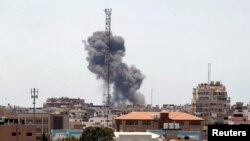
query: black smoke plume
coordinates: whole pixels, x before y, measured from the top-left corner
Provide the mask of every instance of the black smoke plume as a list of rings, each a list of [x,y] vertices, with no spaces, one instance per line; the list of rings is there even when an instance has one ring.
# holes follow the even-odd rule
[[[123,38],[118,36],[113,36],[111,33],[110,38],[110,82],[113,86],[113,90],[112,99],[113,103],[121,104],[122,103],[142,104],[146,103],[145,102],[144,96],[140,93],[138,91],[145,77],[141,72],[141,71],[134,66],[129,67],[127,64],[122,61],[122,59],[125,55],[125,51],[124,40]],[[106,37],[108,33],[104,31],[98,31],[93,33],[93,35],[88,38],[87,42],[85,42],[85,48],[88,52],[87,61],[89,62],[88,69],[97,75],[97,79],[101,79],[104,80],[105,76],[105,47],[107,47],[107,42]]]

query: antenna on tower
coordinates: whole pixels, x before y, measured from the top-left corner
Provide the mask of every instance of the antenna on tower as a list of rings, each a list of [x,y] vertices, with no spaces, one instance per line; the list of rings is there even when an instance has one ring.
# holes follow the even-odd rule
[[[105,28],[106,31],[105,34],[107,46],[105,48],[105,78],[104,87],[103,104],[107,106],[108,108],[111,104],[111,100],[110,89],[110,43],[111,27],[111,14],[112,10],[111,8],[109,9],[107,8],[104,10],[106,15]]]
[[[208,86],[210,84],[211,78],[211,63],[208,63]]]
[[[154,106],[152,105],[153,103],[153,87],[151,87],[151,108]]]

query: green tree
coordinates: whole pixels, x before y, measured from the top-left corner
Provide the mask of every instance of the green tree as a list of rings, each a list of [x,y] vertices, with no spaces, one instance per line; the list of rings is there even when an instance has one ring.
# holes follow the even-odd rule
[[[113,141],[114,133],[113,129],[106,127],[87,127],[83,132],[81,137],[80,140],[81,141]]]

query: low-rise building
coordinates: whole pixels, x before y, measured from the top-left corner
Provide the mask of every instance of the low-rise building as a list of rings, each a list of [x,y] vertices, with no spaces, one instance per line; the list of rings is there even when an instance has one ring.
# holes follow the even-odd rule
[[[41,140],[44,133],[45,135],[45,136],[49,138],[51,129],[69,129],[69,116],[68,114],[60,113],[53,113],[55,114],[49,113],[36,113],[35,116],[35,122],[34,119],[34,114],[32,113],[21,113],[23,114],[18,114],[18,120],[20,124],[27,125],[35,125],[36,130],[36,134],[37,140]]]
[[[115,126],[115,118],[118,116],[114,115],[110,115],[107,117],[93,117],[88,119],[90,120],[86,122],[82,122],[83,126],[83,127],[96,126],[102,126],[112,128],[116,127]]]
[[[248,106],[244,106],[244,103],[242,102],[236,102],[236,106],[235,104],[232,109],[233,109],[232,115],[230,116],[229,116],[228,120],[228,124],[250,124],[250,108],[249,110]]]
[[[36,141],[36,129],[35,125],[26,125],[10,124],[6,124],[4,125],[0,125],[0,141]]]
[[[178,123],[180,127],[178,131],[201,131],[199,132],[203,133],[204,120],[201,118],[187,113],[179,112],[133,112],[126,114],[116,118],[115,120],[116,126],[116,131],[121,132],[144,132],[150,129],[164,129],[164,123]]]
[[[42,135],[45,134],[46,136],[50,136],[49,135],[51,129],[51,125],[50,127],[51,124],[50,115],[49,113],[36,113],[35,116],[35,122],[34,119],[34,114],[30,113],[21,113],[23,114],[18,114],[18,122],[19,120],[20,124],[27,125],[34,125],[35,127],[37,140],[41,140],[42,139]]]

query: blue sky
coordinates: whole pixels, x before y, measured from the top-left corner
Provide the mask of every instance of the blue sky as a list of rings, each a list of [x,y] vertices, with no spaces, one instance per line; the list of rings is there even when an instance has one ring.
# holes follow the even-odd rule
[[[134,65],[141,70],[146,77],[140,90],[145,96],[146,102],[150,103],[151,88],[153,88],[153,105],[166,103],[183,104],[191,102],[192,88],[201,83],[207,82],[207,66],[210,61],[212,65],[212,80],[221,81],[226,87],[233,104],[237,101],[249,102],[250,70],[249,57],[250,33],[250,16],[249,1],[245,0],[238,1],[232,0],[203,0],[177,0],[173,1],[167,0],[128,0],[124,1],[110,0],[66,0],[22,0],[0,0],[0,106],[9,103],[13,105],[32,106],[32,101],[30,97],[30,88],[36,87],[40,89],[38,103],[39,107],[49,97],[59,97],[63,96],[84,98],[87,102],[91,102],[101,105],[103,88],[102,82],[95,79],[95,75],[87,69],[86,53],[82,40],[86,40],[93,32],[105,29],[105,8],[112,8],[112,23],[111,28],[114,35],[122,36],[125,40],[126,54],[123,61],[130,65]]]

